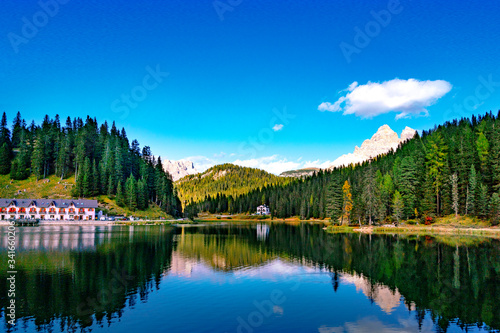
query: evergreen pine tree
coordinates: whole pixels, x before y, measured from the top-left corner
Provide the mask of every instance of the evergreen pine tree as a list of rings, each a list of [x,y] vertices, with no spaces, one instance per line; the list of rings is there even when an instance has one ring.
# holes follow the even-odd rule
[[[126,203],[125,201],[125,197],[121,181],[119,181],[117,187],[115,200],[117,205],[121,207],[124,207]]]
[[[488,159],[489,149],[489,143],[483,131],[481,131],[478,136],[476,143],[477,155],[478,153],[481,169],[481,173],[484,174],[486,173],[486,167]]]
[[[427,171],[432,180],[432,184],[434,191],[436,199],[436,211],[437,215],[440,215],[441,209],[440,195],[441,191],[441,187],[443,184],[443,174],[445,170],[446,166],[447,152],[447,147],[443,138],[440,132],[436,132],[429,138],[428,142],[426,158],[427,160]]]
[[[458,219],[459,202],[458,185],[458,177],[456,173],[450,177],[450,179],[452,187],[452,204],[456,219],[457,217]]]
[[[82,181],[82,193],[81,191],[83,197],[89,197],[92,195],[93,191],[93,181],[94,183],[92,171],[90,161],[89,157],[85,158],[83,170],[80,171],[82,176],[78,176],[82,178]]]
[[[397,223],[399,223],[403,215],[404,205],[403,199],[399,191],[396,190],[394,195],[393,202],[393,216]]]
[[[8,129],[7,118],[6,114],[4,111],[0,122],[0,148],[5,142],[10,148],[11,146],[11,141],[10,130]]]
[[[20,145],[21,140],[21,136],[23,120],[20,113],[21,112],[17,112],[16,117],[15,117],[13,122],[12,139],[12,147],[17,149]]]
[[[133,175],[131,173],[130,175],[126,181],[125,186],[125,190],[126,206],[134,212],[137,208],[137,188],[136,181]]]
[[[478,190],[477,211],[477,215],[481,217],[487,217],[488,213],[488,200],[489,202],[488,194],[488,190],[486,186],[482,183],[479,186]]]
[[[108,196],[110,196],[116,193],[115,191],[114,182],[113,184],[113,179],[112,175],[110,175],[107,183],[108,185],[107,192]]]
[[[372,225],[372,218],[376,215],[377,209],[380,204],[380,195],[377,190],[378,190],[375,181],[375,174],[371,165],[370,165],[366,171],[363,178],[362,194],[362,198],[364,210],[364,214],[368,219],[370,225]]]
[[[43,177],[44,177],[44,147],[43,143],[41,139],[36,139],[35,144],[31,160],[31,164],[32,170],[34,174],[36,177],[37,181]]]
[[[304,220],[305,218],[306,220],[306,204],[305,200],[301,200],[300,211],[300,219]],[[327,215],[329,211],[327,205]],[[331,214],[330,217],[332,217]]]
[[[0,148],[0,174],[5,175],[10,173],[11,165],[11,157],[10,159],[11,154],[10,149],[7,143],[3,143],[3,144]]]
[[[490,154],[489,153],[492,180],[492,184],[494,191],[500,190],[500,118],[497,118],[493,132],[491,137]]]
[[[469,181],[467,189],[466,211],[466,214],[475,215],[476,213],[476,202],[477,180],[476,171],[474,165],[475,164],[472,164],[470,170],[469,177]]]
[[[137,207],[139,210],[143,210],[147,208],[147,188],[145,183],[142,179],[137,182],[137,194],[138,192],[137,199]]]
[[[328,186],[326,197],[326,214],[334,223],[338,222],[342,215],[343,199],[342,184],[341,179],[336,175],[330,182]],[[306,209],[306,204],[303,200],[301,208],[301,215],[305,215]]]
[[[99,195],[100,187],[100,177],[97,165],[95,160],[93,160],[92,165],[92,178],[93,180],[92,185],[91,196],[95,196]]]
[[[489,203],[489,214],[491,221],[492,225],[497,226],[500,222],[500,198],[499,194],[495,192],[492,196]]]
[[[417,190],[418,182],[416,166],[414,159],[410,156],[406,156],[408,157],[403,158],[401,163],[401,167],[400,182],[399,191],[402,197],[404,205],[404,215],[407,217],[414,215],[414,212],[417,205]]]

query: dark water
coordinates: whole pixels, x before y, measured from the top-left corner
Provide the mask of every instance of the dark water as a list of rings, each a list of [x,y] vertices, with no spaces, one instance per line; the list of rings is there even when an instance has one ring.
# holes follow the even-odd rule
[[[8,326],[5,309],[9,301],[6,282],[0,284],[0,331],[85,332],[309,332],[333,333],[362,332],[456,332],[497,331],[500,327],[500,242],[476,238],[444,238],[326,234],[320,225],[253,224],[249,225],[202,226],[179,228],[161,226],[59,227],[17,228],[16,326]],[[7,271],[6,233],[3,227],[0,246],[0,279],[6,281]]]

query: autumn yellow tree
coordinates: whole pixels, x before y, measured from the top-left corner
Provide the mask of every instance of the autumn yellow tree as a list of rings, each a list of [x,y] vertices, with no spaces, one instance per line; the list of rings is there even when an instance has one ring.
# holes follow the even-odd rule
[[[350,220],[350,215],[353,208],[353,201],[351,191],[351,187],[348,181],[346,180],[342,188],[343,194],[343,207],[342,224],[345,225],[349,224]]]

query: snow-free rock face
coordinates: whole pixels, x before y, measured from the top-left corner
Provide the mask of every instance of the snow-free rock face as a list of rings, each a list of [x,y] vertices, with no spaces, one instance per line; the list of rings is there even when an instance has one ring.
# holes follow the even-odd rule
[[[319,168],[303,168],[305,169],[294,170],[282,172],[279,176],[282,177],[291,177],[300,178],[310,176],[319,171],[321,169]]]
[[[365,140],[360,147],[356,146],[353,153],[346,154],[341,156],[334,161],[330,167],[331,168],[340,167],[363,162],[381,154],[388,153],[391,149],[396,150],[399,144],[411,138],[415,135],[416,131],[408,127],[405,128],[401,134],[401,138],[387,125],[383,125],[378,130],[370,139]]]
[[[162,162],[164,170],[169,172],[172,177],[173,181],[177,181],[177,180],[189,175],[198,173],[194,166],[194,164],[190,161],[181,160],[179,161],[173,161],[165,159],[164,161],[162,158]]]

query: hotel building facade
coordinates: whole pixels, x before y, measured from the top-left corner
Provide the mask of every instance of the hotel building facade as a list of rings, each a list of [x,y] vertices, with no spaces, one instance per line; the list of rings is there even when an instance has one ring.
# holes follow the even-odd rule
[[[70,221],[75,220],[88,221],[96,219],[96,209],[98,206],[97,200],[49,199],[0,199],[0,220],[19,219],[61,220],[66,220]]]

